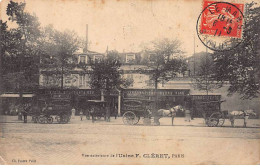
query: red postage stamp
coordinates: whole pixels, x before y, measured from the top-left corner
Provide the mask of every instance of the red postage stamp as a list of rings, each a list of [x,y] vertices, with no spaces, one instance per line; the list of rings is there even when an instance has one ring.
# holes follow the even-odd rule
[[[203,34],[207,35],[220,36],[238,38],[242,38],[243,13],[244,11],[244,4],[221,2],[208,1],[206,0],[203,5],[203,11],[201,16],[200,33]]]

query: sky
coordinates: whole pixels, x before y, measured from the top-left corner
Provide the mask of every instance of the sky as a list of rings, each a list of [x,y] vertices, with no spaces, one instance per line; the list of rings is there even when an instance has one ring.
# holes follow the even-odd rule
[[[186,56],[191,56],[194,52],[194,38],[195,40],[195,51],[197,52],[206,51],[206,47],[199,40],[196,33],[196,23],[202,9],[202,0],[117,0],[106,0],[100,1],[96,0],[25,0],[26,4],[26,10],[30,13],[35,13],[43,27],[51,23],[56,29],[63,31],[68,30],[74,30],[80,37],[85,38],[86,34],[86,26],[88,23],[88,28],[89,50],[100,52],[105,52],[106,49],[113,50],[129,52],[129,51],[136,52],[140,51],[145,45],[154,40],[163,38],[176,39],[180,40],[182,49],[186,52]],[[1,11],[0,15],[2,20],[7,20],[5,13],[6,7],[9,1],[7,0],[1,0]]]

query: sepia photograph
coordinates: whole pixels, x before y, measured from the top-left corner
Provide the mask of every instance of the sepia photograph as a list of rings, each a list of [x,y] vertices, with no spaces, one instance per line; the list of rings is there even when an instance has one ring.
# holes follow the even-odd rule
[[[260,0],[255,0],[0,0],[0,165],[260,165],[260,33]]]

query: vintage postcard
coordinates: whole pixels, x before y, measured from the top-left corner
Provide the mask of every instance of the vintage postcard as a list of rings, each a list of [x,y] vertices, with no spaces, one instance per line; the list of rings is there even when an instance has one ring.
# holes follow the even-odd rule
[[[260,108],[259,104],[260,58],[260,1],[246,0],[0,0],[0,49],[1,53],[0,66],[0,165],[260,165]]]

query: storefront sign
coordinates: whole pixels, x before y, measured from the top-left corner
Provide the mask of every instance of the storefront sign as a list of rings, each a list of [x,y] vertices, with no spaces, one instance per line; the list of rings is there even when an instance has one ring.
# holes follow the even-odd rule
[[[124,92],[124,96],[127,97],[140,97],[151,96],[151,97],[155,96],[155,90],[143,89],[145,90],[125,90]],[[187,90],[181,89],[176,89],[172,90],[166,89],[168,90],[158,90],[158,96],[183,96],[188,94],[189,92],[188,88]]]
[[[221,95],[192,95],[192,100],[220,100],[221,99]]]

